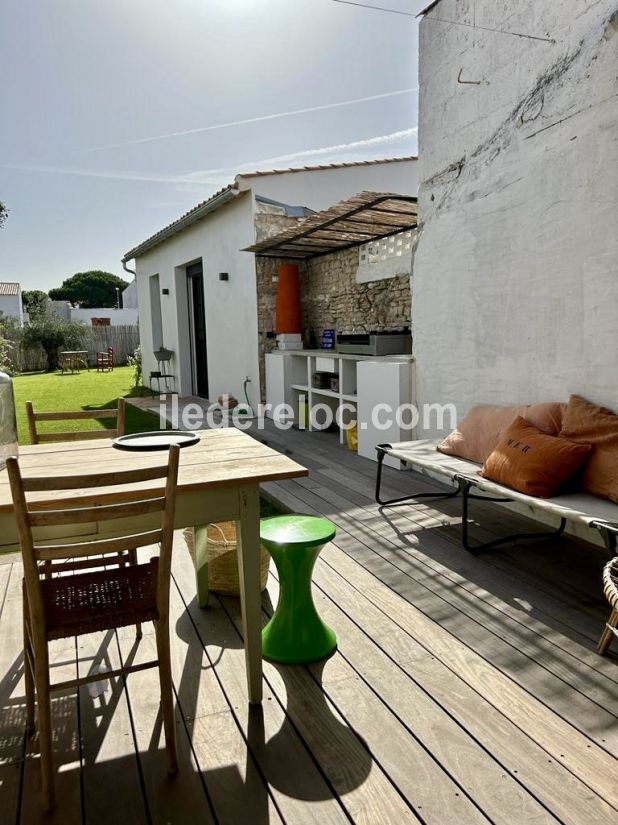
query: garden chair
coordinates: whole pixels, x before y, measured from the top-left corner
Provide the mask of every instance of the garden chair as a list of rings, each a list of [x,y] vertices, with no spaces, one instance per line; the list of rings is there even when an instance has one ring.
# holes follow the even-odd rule
[[[114,358],[114,350],[111,346],[105,351],[101,351],[96,354],[96,366],[98,372],[113,371],[115,359]]]
[[[119,397],[117,409],[85,410],[62,412],[34,412],[32,402],[26,402],[26,411],[31,444],[37,444],[44,442],[53,442],[102,438],[111,438],[125,434],[125,400]],[[117,426],[113,429],[100,429],[89,431],[39,433],[36,422],[47,421],[80,420],[91,420],[93,419],[115,419]]]
[[[26,721],[28,732],[33,732],[36,699],[37,706],[43,794],[46,810],[54,806],[54,787],[50,692],[117,677],[149,667],[159,667],[161,705],[169,772],[176,773],[177,765],[169,635],[169,589],[179,455],[179,447],[171,446],[167,465],[118,473],[22,478],[17,458],[8,458],[7,465],[24,566],[24,670],[26,690]],[[119,628],[145,621],[154,621],[158,659],[137,665],[125,665],[103,674],[98,670],[87,676],[50,684],[48,643],[52,640]],[[118,538],[84,539],[67,544],[33,538],[33,528],[52,530],[57,526],[126,518],[143,514],[160,514],[159,528]],[[165,488],[145,491],[143,499],[119,502],[110,488],[165,478]],[[160,542],[160,554],[146,563],[126,565],[123,553]],[[83,506],[68,491],[88,489],[87,505]],[[37,493],[38,502],[27,501],[26,493]],[[52,564],[52,576],[48,575],[46,566]],[[45,508],[40,505],[42,492],[46,503]]]

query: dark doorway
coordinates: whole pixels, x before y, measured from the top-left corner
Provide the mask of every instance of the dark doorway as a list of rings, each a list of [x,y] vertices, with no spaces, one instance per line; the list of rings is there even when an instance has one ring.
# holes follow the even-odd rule
[[[200,262],[186,267],[190,333],[191,345],[191,358],[193,393],[198,396],[208,398],[208,376],[207,353],[206,326],[202,263]]]

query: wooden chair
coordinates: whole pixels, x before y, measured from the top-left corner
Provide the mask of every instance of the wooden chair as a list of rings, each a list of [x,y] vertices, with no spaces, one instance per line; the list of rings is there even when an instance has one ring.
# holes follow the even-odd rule
[[[169,634],[169,589],[179,455],[179,447],[175,445],[170,448],[168,466],[113,473],[23,478],[16,458],[6,459],[24,565],[24,670],[26,690],[26,716],[28,732],[33,731],[36,696],[44,802],[46,810],[54,806],[54,788],[50,693],[151,667],[159,667],[162,712],[169,772],[176,772],[177,764]],[[138,624],[145,621],[154,621],[158,659],[141,664],[50,684],[48,643],[52,640]],[[152,513],[158,528],[117,538],[80,540],[67,544],[36,541],[32,529],[127,518]],[[165,486],[145,491],[143,499],[120,502],[111,487],[165,479]],[[146,563],[126,565],[126,550],[136,553],[137,548],[160,542],[160,555]],[[69,490],[88,490],[87,498],[71,498]],[[37,501],[27,501],[26,493],[36,494]],[[48,575],[48,565],[52,565],[52,576]]]
[[[101,351],[96,354],[96,361],[97,371],[99,372],[113,371],[115,362],[114,355],[114,350],[111,346],[105,351]]]
[[[105,438],[111,438],[125,434],[125,402],[124,398],[118,398],[118,409],[84,410],[65,412],[34,412],[32,402],[26,402],[26,411],[31,444],[37,444],[44,442],[51,442]],[[117,426],[113,429],[100,429],[89,431],[39,433],[36,422],[47,421],[72,420],[97,420],[99,419],[114,419]]]

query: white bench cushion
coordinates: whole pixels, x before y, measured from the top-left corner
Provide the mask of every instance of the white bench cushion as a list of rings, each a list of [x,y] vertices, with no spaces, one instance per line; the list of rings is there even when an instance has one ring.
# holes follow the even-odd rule
[[[481,465],[464,459],[446,455],[436,450],[440,440],[419,440],[392,444],[387,451],[388,454],[404,462],[418,472],[434,478],[445,478],[453,482],[460,476],[470,479],[478,490],[485,492],[489,495],[508,499],[522,504],[532,512],[551,514],[569,521],[586,525],[596,521],[618,522],[618,505],[612,502],[585,492],[575,492],[557,496],[547,499],[533,497],[508,488],[477,475]]]

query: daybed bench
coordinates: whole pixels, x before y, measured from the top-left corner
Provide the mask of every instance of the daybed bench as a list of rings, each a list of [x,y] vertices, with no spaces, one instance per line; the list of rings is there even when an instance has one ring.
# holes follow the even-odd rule
[[[555,538],[563,532],[568,524],[572,525],[578,536],[585,537],[588,530],[598,531],[611,554],[616,553],[618,534],[618,504],[583,491],[559,495],[549,498],[536,498],[504,486],[478,475],[481,464],[439,452],[437,447],[441,440],[419,440],[392,444],[381,444],[376,447],[378,460],[375,499],[380,505],[389,506],[421,498],[437,499],[462,495],[462,544],[470,552],[480,552],[517,539]],[[556,529],[543,532],[511,535],[483,543],[472,545],[469,539],[469,503],[471,499],[500,503],[512,503],[522,505],[529,515],[541,521],[560,522]],[[450,486],[446,492],[422,492],[394,499],[384,500],[381,495],[382,468],[385,455],[400,460],[408,467],[435,480],[445,482]],[[593,540],[593,534],[588,532],[588,538]]]

